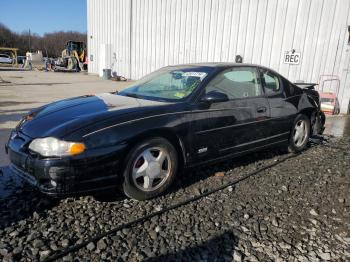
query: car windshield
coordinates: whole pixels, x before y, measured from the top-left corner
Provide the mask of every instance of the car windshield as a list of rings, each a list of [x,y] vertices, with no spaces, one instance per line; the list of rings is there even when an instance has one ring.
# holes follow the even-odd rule
[[[163,101],[174,101],[174,102],[183,100],[190,95],[211,72],[214,68],[206,67],[188,67],[184,68],[174,67],[167,67],[154,72],[135,82],[135,83],[118,93],[118,95],[128,96],[138,98]]]

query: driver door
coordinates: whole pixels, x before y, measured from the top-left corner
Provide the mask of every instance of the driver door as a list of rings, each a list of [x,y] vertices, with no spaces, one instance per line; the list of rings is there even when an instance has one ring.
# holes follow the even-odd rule
[[[263,93],[258,72],[255,67],[233,67],[218,74],[205,88],[202,97],[204,97],[212,92],[219,92],[227,95],[227,100],[223,102],[214,102],[200,101],[194,114],[194,121],[192,122],[193,140],[193,154],[197,161],[223,157],[229,155],[235,155],[262,145],[267,135],[267,122],[270,112],[268,102]]]

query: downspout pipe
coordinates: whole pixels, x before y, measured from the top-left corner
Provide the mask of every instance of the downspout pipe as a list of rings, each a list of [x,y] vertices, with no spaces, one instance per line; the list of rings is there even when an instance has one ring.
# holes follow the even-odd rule
[[[133,0],[130,0],[129,18],[129,61],[128,78],[131,79],[132,65],[132,38],[133,30],[132,32],[133,20]]]

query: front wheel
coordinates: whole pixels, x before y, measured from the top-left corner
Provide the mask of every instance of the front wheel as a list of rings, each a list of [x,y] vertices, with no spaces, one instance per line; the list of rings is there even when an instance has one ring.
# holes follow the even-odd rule
[[[308,117],[305,115],[301,114],[296,117],[290,135],[289,141],[289,145],[288,150],[291,152],[297,153],[300,152],[306,148],[310,135],[310,121]]]
[[[168,189],[175,177],[178,169],[178,157],[177,152],[173,145],[167,140],[163,138],[150,138],[136,145],[129,153],[126,160],[126,167],[124,171],[124,182],[123,186],[124,192],[128,197],[140,200],[146,200],[158,196]]]

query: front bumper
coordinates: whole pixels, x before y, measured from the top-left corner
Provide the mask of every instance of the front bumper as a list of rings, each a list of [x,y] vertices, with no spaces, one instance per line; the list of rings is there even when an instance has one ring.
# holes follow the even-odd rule
[[[109,147],[101,149],[88,150],[82,154],[73,157],[55,158],[40,158],[39,156],[31,155],[28,151],[27,147],[31,139],[19,133],[16,135],[11,134],[11,138],[6,146],[11,163],[10,167],[13,172],[44,193],[56,197],[68,196],[94,192],[109,189],[116,188],[120,181],[120,163],[123,153],[124,145]]]

